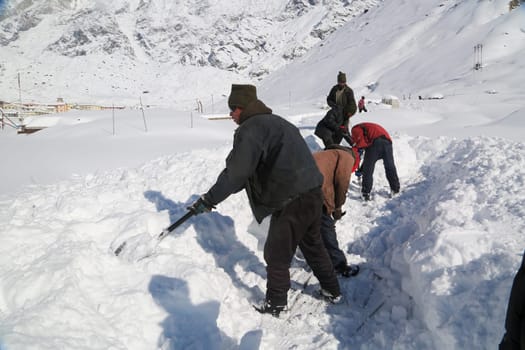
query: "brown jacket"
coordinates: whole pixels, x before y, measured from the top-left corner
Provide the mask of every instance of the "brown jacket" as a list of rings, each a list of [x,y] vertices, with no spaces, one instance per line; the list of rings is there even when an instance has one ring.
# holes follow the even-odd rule
[[[324,205],[328,214],[332,214],[336,209],[340,210],[346,199],[346,195],[349,185],[352,171],[355,163],[355,159],[352,153],[338,149],[329,149],[314,153],[313,155],[318,167],[324,178],[322,188],[324,199]]]

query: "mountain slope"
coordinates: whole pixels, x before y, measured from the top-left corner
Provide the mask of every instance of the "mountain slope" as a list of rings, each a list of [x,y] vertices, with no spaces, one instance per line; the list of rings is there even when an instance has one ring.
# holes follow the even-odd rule
[[[149,76],[157,77],[171,70],[170,79],[176,80],[183,69],[207,67],[223,77],[235,76],[246,79],[258,79],[300,57],[317,43],[322,41],[356,15],[376,6],[381,0],[339,1],[329,2],[297,0],[256,2],[247,0],[225,1],[203,1],[189,0],[177,2],[166,2],[158,0],[97,2],[56,0],[50,1],[18,1],[9,1],[0,19],[0,45],[7,54],[0,62],[6,76],[0,88],[4,99],[15,99],[17,72],[23,72],[27,99],[39,97],[47,93],[51,100],[63,79],[50,78],[58,71],[64,71],[71,82],[62,94],[87,93],[91,96],[89,77],[106,82],[108,91],[125,94],[138,94],[142,89],[138,82]],[[117,74],[126,67],[132,67],[131,73],[142,78],[136,80]],[[79,65],[84,68],[80,71],[71,68]],[[58,60],[56,66],[46,64]],[[189,87],[194,92],[200,89]],[[107,78],[99,79],[100,74]],[[14,66],[9,62],[18,62]]]

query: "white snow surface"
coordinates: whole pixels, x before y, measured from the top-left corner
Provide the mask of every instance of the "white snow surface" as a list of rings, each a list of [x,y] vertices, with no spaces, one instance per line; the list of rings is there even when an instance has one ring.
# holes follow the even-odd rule
[[[362,266],[359,276],[339,279],[345,303],[333,306],[317,299],[318,281],[313,277],[288,314],[279,319],[255,312],[251,305],[264,299],[266,275],[262,250],[267,222],[259,226],[253,219],[244,191],[229,197],[211,213],[191,218],[155,246],[156,235],[186,213],[186,207],[213,184],[231,147],[235,125],[230,120],[208,120],[206,115],[172,108],[136,110],[101,111],[57,113],[58,123],[32,135],[18,135],[11,129],[0,130],[1,165],[0,196],[0,349],[469,349],[495,349],[504,332],[504,320],[511,284],[525,248],[525,113],[524,94],[525,12],[523,7],[508,13],[507,1],[437,1],[389,1],[336,31],[324,45],[310,51],[305,58],[258,83],[259,97],[277,113],[298,126],[312,152],[322,148],[312,131],[325,112],[325,98],[339,70],[345,71],[356,96],[366,95],[369,112],[355,115],[351,123],[370,121],[383,125],[393,136],[394,155],[401,183],[401,193],[390,199],[381,161],[376,166],[372,201],[364,205],[359,196],[359,184],[353,176],[344,210],[347,214],[337,224],[338,239],[350,262]],[[292,266],[292,287],[298,290],[307,272],[299,253]],[[481,41],[486,49],[483,70],[473,72],[472,47]],[[382,95],[398,96],[401,106],[397,109],[380,103]],[[122,241],[130,242],[120,257],[113,252]],[[366,87],[375,81],[378,89],[369,92]],[[216,111],[227,115],[225,102]],[[439,95],[442,99],[417,99]]]

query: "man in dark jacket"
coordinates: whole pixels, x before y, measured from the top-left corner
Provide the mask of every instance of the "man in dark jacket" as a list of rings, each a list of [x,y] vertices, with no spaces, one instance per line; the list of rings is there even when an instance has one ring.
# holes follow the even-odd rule
[[[264,256],[267,266],[267,288],[265,302],[257,311],[278,317],[280,312],[287,308],[287,293],[290,287],[290,277],[289,268],[298,245],[320,284],[322,295],[334,303],[341,299],[339,285],[331,261],[320,237],[320,221],[323,201],[321,187],[323,179],[308,147],[296,127],[284,119],[276,115],[261,101],[257,99],[255,86],[233,84],[228,102],[233,120],[239,125],[234,134],[233,148],[226,159],[226,168],[218,175],[215,185],[189,208],[198,214],[209,211],[233,193],[245,189],[255,218],[260,224],[266,216],[271,215],[270,227],[264,249]]]
[[[499,346],[499,350],[525,350],[525,251],[524,253],[521,265],[515,276],[511,290],[507,310],[505,325],[506,332]]]
[[[331,108],[320,122],[316,125],[315,135],[322,139],[325,147],[335,144],[340,144],[343,138],[349,143],[349,137],[348,133],[349,127],[349,120],[356,112],[357,108],[353,91],[346,83],[346,74],[339,71],[337,78],[337,84],[332,87],[327,97],[327,105]]]
[[[363,162],[359,170],[362,174],[362,196],[365,201],[370,200],[370,194],[373,184],[373,175],[375,168],[375,164],[379,159],[383,159],[386,177],[389,183],[392,195],[398,193],[400,189],[400,185],[396,167],[394,161],[392,143],[392,139],[386,130],[378,124],[366,122],[355,125],[351,131],[352,142],[354,147],[365,150]]]

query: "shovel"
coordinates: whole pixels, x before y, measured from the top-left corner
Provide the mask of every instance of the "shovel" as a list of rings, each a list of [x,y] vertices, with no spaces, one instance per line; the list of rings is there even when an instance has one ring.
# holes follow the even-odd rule
[[[126,256],[130,260],[138,261],[150,256],[154,253],[155,249],[160,242],[174,230],[195,214],[196,213],[190,209],[186,214],[161,232],[153,241],[150,236],[138,235],[130,238],[121,243],[113,252],[117,256]]]

